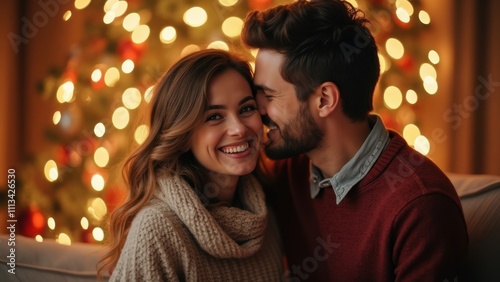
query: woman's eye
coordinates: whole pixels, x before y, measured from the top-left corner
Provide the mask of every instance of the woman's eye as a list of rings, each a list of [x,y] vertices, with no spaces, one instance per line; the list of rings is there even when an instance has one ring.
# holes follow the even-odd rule
[[[256,110],[256,106],[252,105],[246,105],[248,106],[244,106],[241,110],[241,114],[242,113],[252,112]]]
[[[222,116],[218,114],[214,114],[209,116],[208,116],[206,120],[207,121],[211,121],[218,120],[222,118]]]

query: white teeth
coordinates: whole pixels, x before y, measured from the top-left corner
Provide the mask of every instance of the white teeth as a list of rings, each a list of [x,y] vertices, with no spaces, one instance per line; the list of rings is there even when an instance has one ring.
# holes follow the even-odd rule
[[[233,153],[238,153],[246,151],[249,147],[249,145],[247,142],[246,144],[235,147],[227,147],[222,149],[223,152],[226,153],[232,154]]]
[[[269,126],[270,131],[271,130],[275,130],[279,128],[278,127],[273,125],[274,126]]]

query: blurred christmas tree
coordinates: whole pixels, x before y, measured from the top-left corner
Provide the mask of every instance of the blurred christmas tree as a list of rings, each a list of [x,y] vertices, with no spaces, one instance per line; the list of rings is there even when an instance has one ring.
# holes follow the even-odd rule
[[[252,62],[253,54],[241,46],[239,36],[245,14],[251,9],[263,9],[290,1],[256,0],[185,0],[132,0],[128,1],[108,0],[104,4],[85,0],[75,0],[75,14],[84,9],[89,18],[84,39],[69,55],[67,64],[49,74],[41,84],[41,91],[57,103],[59,108],[53,115],[53,127],[47,129],[47,136],[54,144],[31,162],[24,171],[24,184],[20,199],[22,212],[20,216],[21,234],[40,239],[44,237],[57,238],[61,244],[75,241],[94,242],[103,240],[106,235],[101,222],[123,199],[126,194],[121,174],[122,162],[132,148],[143,141],[149,130],[141,118],[141,108],[149,102],[152,86],[165,70],[183,55],[204,48],[219,48],[239,52]],[[414,115],[420,93],[435,94],[437,89],[436,71],[428,61],[438,63],[437,53],[423,50],[416,40],[430,20],[428,14],[422,10],[418,1],[396,0],[349,1],[363,10],[372,23],[371,28],[378,42],[383,73],[375,97],[376,111],[382,115],[387,125],[403,133],[408,142],[425,153],[425,137],[420,135]],[[31,180],[43,170],[49,189],[42,189]],[[71,10],[63,16],[70,21]]]

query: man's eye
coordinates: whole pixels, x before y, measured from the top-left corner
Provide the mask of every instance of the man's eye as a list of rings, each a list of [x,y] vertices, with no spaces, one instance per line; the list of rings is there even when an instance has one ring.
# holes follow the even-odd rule
[[[270,100],[275,97],[272,95],[264,94],[265,98],[269,100]]]
[[[265,90],[261,89],[258,89],[256,95],[261,97],[265,97],[267,100],[271,100],[273,97],[273,95],[267,94]]]

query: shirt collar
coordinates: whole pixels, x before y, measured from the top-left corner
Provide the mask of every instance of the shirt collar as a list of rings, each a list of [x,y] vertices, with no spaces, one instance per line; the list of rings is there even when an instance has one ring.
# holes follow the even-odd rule
[[[315,198],[321,189],[331,186],[336,194],[336,202],[338,205],[341,201],[352,188],[356,184],[365,177],[380,155],[385,148],[389,141],[389,134],[382,121],[378,115],[370,115],[369,122],[373,126],[368,136],[354,157],[342,167],[340,171],[331,178],[324,179],[320,169],[311,164],[311,179],[310,186],[311,198]]]

